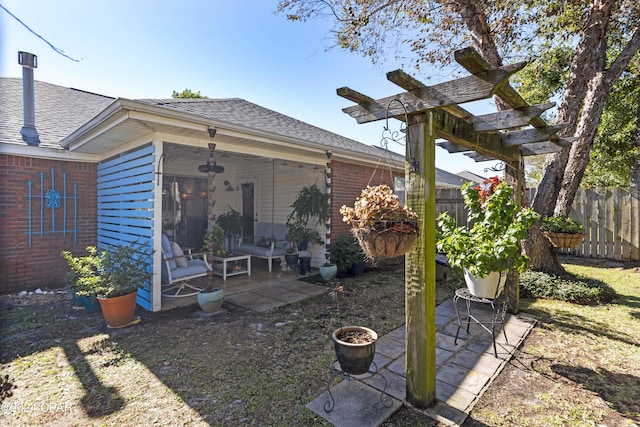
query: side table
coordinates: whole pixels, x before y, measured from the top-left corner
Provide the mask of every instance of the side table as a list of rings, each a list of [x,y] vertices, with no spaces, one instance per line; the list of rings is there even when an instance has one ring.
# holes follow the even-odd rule
[[[503,325],[506,312],[507,301],[504,292],[497,298],[492,299],[476,297],[469,292],[467,288],[461,288],[456,290],[453,299],[453,303],[458,323],[454,344],[456,344],[461,326],[466,324],[466,331],[469,335],[470,324],[477,324],[492,335],[494,354],[497,357],[496,339],[495,332],[496,325]],[[481,319],[472,313],[472,303],[484,304],[491,307],[491,319]],[[467,318],[463,321],[459,312],[458,302],[461,299],[465,300],[467,312],[466,314]],[[503,327],[503,332],[506,342],[508,343],[506,332]]]

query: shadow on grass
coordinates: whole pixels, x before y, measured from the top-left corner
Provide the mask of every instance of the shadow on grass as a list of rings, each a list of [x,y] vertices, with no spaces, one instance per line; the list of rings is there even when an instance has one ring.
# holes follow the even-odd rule
[[[583,335],[585,333],[589,333],[597,336],[601,336],[619,342],[634,346],[638,345],[637,336],[631,335],[615,331],[611,331],[609,325],[603,322],[598,322],[589,317],[580,315],[573,312],[563,312],[557,311],[551,312],[538,309],[526,308],[523,310],[536,316],[542,321],[556,326],[565,332],[571,334]]]
[[[84,390],[84,395],[81,399],[82,406],[89,417],[93,418],[97,418],[112,414],[124,408],[125,404],[124,398],[120,395],[115,387],[108,387],[104,385],[96,375],[87,361],[85,356],[77,345],[73,346],[66,345],[62,347],[69,362],[81,384]]]
[[[126,406],[125,400],[114,387],[106,387],[93,370],[86,357],[90,354],[101,351],[114,350],[107,348],[94,348],[85,354],[77,344],[79,340],[99,333],[103,327],[94,326],[102,323],[102,316],[98,313],[72,312],[68,315],[70,301],[58,301],[53,303],[20,307],[3,306],[1,309],[0,322],[3,332],[0,336],[0,362],[4,363],[55,348],[61,348],[80,383],[84,392],[81,403],[85,412],[89,417],[98,418],[115,413]],[[13,382],[17,388],[24,386],[19,378]]]
[[[640,378],[635,375],[615,373],[602,368],[597,371],[583,367],[560,364],[556,364],[551,366],[552,371],[592,391],[608,402],[611,408],[636,422],[640,422],[640,403],[637,398],[637,393],[640,388]]]

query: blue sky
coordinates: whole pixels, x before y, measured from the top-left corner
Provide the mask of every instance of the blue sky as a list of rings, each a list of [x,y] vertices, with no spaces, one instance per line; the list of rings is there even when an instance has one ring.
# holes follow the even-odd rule
[[[218,0],[208,1],[180,0],[0,0],[1,4],[54,46],[79,62],[72,61],[59,54],[6,13],[0,9],[0,76],[20,77],[22,71],[17,62],[17,52],[21,50],[38,55],[37,80],[122,98],[169,98],[173,90],[191,89],[211,98],[238,97],[367,144],[379,145],[384,122],[360,125],[341,110],[353,104],[337,96],[336,88],[346,86],[377,99],[401,92],[400,88],[388,82],[385,73],[403,66],[392,59],[376,66],[357,54],[334,48],[328,21],[290,22],[281,14],[276,15],[277,0]],[[452,155],[437,147],[436,166],[454,173],[469,170],[484,176],[484,168],[493,166],[495,162],[476,163],[463,155]],[[406,71],[428,84],[455,77],[436,68],[420,75],[405,67]],[[479,110],[493,111],[489,101],[482,101]],[[389,149],[404,153],[404,147],[396,145]]]

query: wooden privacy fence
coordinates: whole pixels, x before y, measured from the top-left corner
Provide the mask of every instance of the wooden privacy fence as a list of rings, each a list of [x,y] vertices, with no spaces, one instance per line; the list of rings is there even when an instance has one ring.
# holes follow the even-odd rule
[[[575,198],[570,216],[584,224],[586,236],[584,242],[573,249],[561,249],[559,253],[570,254],[585,257],[640,261],[640,187],[631,187],[629,188],[608,188],[580,189]],[[447,211],[456,219],[457,224],[466,224],[467,220],[461,193],[458,189],[436,189],[436,214]],[[535,193],[535,189],[528,189],[526,200],[531,201]]]

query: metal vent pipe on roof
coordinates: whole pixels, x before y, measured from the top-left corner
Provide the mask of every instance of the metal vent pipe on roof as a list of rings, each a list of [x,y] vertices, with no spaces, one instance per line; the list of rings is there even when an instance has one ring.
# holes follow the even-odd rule
[[[35,126],[35,102],[34,79],[34,73],[33,69],[37,67],[37,56],[31,53],[20,51],[18,53],[18,62],[23,68],[23,98],[24,124],[20,131],[22,138],[28,145],[37,146],[40,144],[39,134]]]

